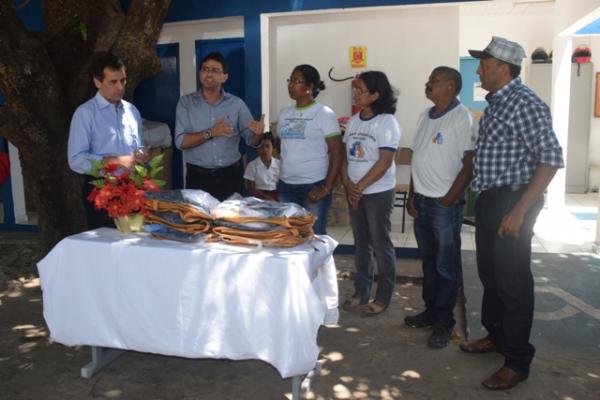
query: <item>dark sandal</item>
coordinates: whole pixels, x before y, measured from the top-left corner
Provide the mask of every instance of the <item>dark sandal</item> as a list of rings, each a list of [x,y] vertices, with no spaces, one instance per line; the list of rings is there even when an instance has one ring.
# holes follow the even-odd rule
[[[365,317],[371,317],[376,316],[382,313],[387,309],[388,305],[380,302],[381,301],[374,301],[370,303],[369,303],[366,308],[362,311],[362,316]]]
[[[361,299],[360,297],[352,296],[344,301],[342,308],[346,311],[351,311],[356,309],[367,304],[368,303],[368,299]]]

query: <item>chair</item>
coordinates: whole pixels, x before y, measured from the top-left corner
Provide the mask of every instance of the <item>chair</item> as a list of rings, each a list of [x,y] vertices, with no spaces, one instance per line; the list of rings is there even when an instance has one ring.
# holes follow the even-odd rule
[[[409,148],[403,147],[398,149],[395,156],[396,170],[396,183],[394,207],[402,207],[402,226],[401,230],[403,234],[405,230],[405,223],[406,209],[409,189],[410,181],[410,168],[412,152]]]

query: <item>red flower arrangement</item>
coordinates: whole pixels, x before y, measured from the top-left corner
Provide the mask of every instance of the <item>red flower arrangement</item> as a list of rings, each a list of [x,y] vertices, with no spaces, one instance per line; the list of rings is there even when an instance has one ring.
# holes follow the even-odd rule
[[[117,164],[103,164],[97,161],[92,161],[92,170],[87,173],[98,178],[90,182],[94,187],[87,199],[92,203],[96,209],[105,209],[111,218],[125,217],[134,213],[145,215],[147,211],[144,205],[144,192],[149,191],[158,191],[166,182],[155,178],[163,168],[160,164],[163,158],[162,154],[155,157],[149,162],[148,166],[136,165],[133,170],[123,172],[121,166]]]

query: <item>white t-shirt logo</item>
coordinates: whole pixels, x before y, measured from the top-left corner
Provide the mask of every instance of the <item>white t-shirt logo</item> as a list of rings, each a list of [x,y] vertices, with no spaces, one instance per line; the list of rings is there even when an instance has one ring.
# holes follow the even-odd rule
[[[355,141],[350,148],[349,151],[350,156],[352,156],[358,158],[364,158],[365,155],[365,151],[360,141]]]
[[[281,133],[281,137],[284,139],[295,139],[304,140],[306,139],[305,134],[305,128],[307,120],[300,118],[291,118],[286,120]]]

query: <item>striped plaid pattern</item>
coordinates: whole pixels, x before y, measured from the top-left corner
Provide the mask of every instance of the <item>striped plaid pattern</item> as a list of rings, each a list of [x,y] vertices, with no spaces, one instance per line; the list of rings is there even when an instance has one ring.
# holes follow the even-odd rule
[[[479,123],[479,135],[476,143],[474,169],[473,190],[481,191],[496,187],[518,184],[528,184],[537,165],[541,163],[560,168],[564,166],[561,147],[552,128],[552,122],[549,108],[534,92],[523,84],[520,78],[515,78],[500,90],[487,96],[488,105]]]
[[[518,43],[510,41],[502,37],[494,36],[492,40],[484,50],[487,53],[496,58],[514,65],[521,65],[522,59],[526,57],[524,49]]]

